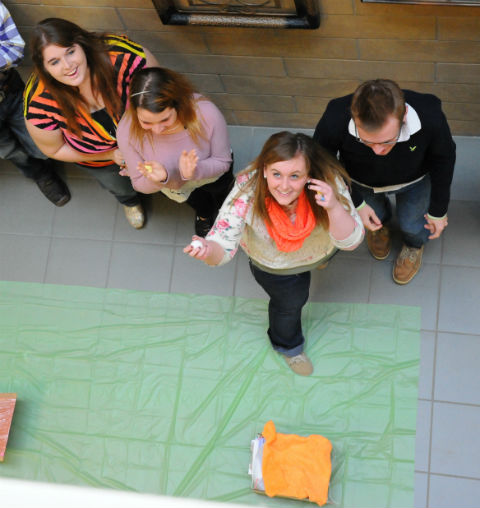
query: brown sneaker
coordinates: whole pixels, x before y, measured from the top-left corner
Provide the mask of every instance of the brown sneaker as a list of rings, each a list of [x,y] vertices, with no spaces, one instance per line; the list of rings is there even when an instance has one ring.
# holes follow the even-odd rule
[[[404,285],[411,281],[418,272],[421,266],[424,247],[418,248],[409,247],[404,244],[395,262],[393,272],[393,280],[398,284]]]
[[[370,252],[373,257],[378,260],[382,260],[387,258],[390,252],[391,248],[391,238],[389,229],[385,225],[381,229],[374,231],[367,230],[367,245]]]
[[[287,364],[292,370],[295,373],[302,376],[308,376],[312,374],[313,370],[313,366],[310,360],[306,355],[306,354],[302,352],[296,356],[290,357],[283,355]]]

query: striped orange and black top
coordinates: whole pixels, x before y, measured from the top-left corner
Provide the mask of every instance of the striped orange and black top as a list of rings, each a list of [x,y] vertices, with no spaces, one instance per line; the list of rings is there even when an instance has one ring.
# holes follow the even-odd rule
[[[79,111],[76,117],[82,132],[81,138],[68,130],[65,118],[57,103],[43,83],[36,74],[32,74],[29,79],[25,88],[24,101],[24,112],[26,119],[39,128],[47,130],[61,129],[66,143],[76,150],[88,154],[108,151],[117,148],[116,137],[115,133],[110,132],[87,111]],[[110,59],[114,68],[117,81],[117,90],[120,96],[124,109],[127,102],[129,84],[135,70],[145,67],[146,59],[143,47],[123,36],[109,35],[106,40],[109,50]],[[80,163],[87,166],[100,167],[110,165],[114,161],[89,161]],[[120,117],[111,119],[116,127],[120,118]]]

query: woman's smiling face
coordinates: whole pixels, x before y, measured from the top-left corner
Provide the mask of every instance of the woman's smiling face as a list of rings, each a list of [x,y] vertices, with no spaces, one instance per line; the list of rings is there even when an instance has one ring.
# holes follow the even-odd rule
[[[43,62],[45,70],[55,79],[61,83],[70,86],[79,86],[89,79],[89,70],[86,55],[81,45],[75,44],[67,48],[55,45],[56,44],[50,44],[43,49]]]
[[[266,166],[264,170],[264,175],[267,181],[268,188],[272,196],[281,206],[286,207],[290,206],[297,200],[304,188],[308,179],[308,175],[304,157],[303,155],[299,154],[290,160],[276,162]]]

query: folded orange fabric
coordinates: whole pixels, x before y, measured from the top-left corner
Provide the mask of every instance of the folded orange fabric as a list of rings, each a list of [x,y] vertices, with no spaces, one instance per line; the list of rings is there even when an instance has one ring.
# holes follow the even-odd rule
[[[319,435],[312,435],[305,437],[292,434],[285,434],[277,433],[273,422],[269,421],[265,424],[262,435],[266,439],[263,451],[262,472],[266,495],[271,496],[281,496],[302,499],[306,498],[322,506],[327,502],[329,485],[331,473],[331,456],[332,445],[328,439]]]

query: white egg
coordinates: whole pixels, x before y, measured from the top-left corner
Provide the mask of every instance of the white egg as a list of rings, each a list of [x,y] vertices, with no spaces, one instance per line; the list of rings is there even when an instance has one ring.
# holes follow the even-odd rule
[[[193,249],[202,248],[204,243],[199,240],[196,239],[192,241],[191,244],[190,244]]]

